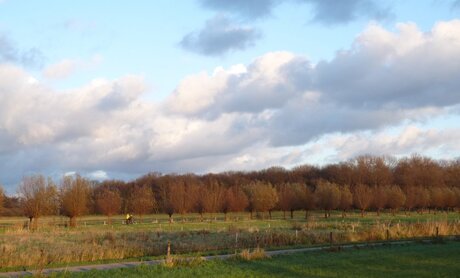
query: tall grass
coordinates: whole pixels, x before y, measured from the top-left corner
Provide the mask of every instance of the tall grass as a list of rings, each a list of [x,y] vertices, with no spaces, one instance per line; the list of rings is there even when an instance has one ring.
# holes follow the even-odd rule
[[[173,254],[218,252],[222,251],[231,252],[257,248],[269,248],[293,246],[306,246],[331,243],[332,232],[332,243],[340,243],[423,237],[438,235],[460,235],[460,223],[459,219],[449,220],[432,220],[426,217],[424,221],[409,221],[389,220],[385,218],[369,218],[367,222],[358,218],[345,221],[340,218],[325,220],[313,217],[306,221],[299,219],[292,221],[241,221],[230,223],[199,224],[195,223],[177,224],[160,228],[160,224],[124,226],[91,226],[74,229],[46,225],[35,231],[28,231],[20,225],[13,225],[0,234],[0,268],[25,267],[39,268],[53,265],[157,256],[165,256],[167,248],[167,241],[171,241],[171,250]],[[202,229],[184,229],[188,225]]]

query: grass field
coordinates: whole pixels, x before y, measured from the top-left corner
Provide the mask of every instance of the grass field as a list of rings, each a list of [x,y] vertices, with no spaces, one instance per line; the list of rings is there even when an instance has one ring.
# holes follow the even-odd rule
[[[334,243],[340,243],[424,237],[438,235],[460,235],[460,213],[415,214],[400,213],[395,216],[385,213],[378,216],[370,212],[363,219],[358,212],[350,213],[343,219],[340,212],[332,212],[331,217],[326,220],[320,211],[311,213],[306,220],[303,212],[296,212],[294,219],[283,219],[282,212],[274,212],[272,220],[248,219],[248,214],[231,214],[226,222],[222,214],[209,216],[201,223],[198,215],[190,214],[175,217],[174,223],[169,224],[167,215],[150,215],[133,225],[124,225],[122,216],[114,217],[110,225],[104,216],[94,216],[84,217],[79,220],[79,226],[75,228],[66,228],[67,219],[59,217],[47,217],[40,220],[40,228],[35,231],[24,230],[26,218],[0,218],[0,266],[0,271],[4,271],[106,262],[157,258],[165,255],[169,240],[173,254],[192,254],[197,255],[239,252],[243,249],[259,246],[265,250],[328,244],[332,233]]]
[[[245,261],[234,259],[223,261],[208,261],[192,266],[182,266],[170,268],[160,265],[102,271],[95,271],[73,274],[67,273],[55,275],[59,277],[460,277],[460,241],[434,244],[417,244],[345,250],[336,252],[321,251],[277,256],[266,259],[251,261]]]

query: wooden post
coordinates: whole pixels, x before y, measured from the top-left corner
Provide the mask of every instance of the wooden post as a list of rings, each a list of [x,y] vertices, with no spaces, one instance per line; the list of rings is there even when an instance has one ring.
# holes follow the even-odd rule
[[[329,237],[330,243],[331,247],[333,243],[333,234],[331,231]]]
[[[389,230],[388,228],[386,231],[386,240],[388,241],[390,239]]]
[[[440,227],[436,226],[436,237],[439,237],[439,228]]]
[[[171,243],[168,239],[167,250],[167,257],[170,257],[171,249]]]

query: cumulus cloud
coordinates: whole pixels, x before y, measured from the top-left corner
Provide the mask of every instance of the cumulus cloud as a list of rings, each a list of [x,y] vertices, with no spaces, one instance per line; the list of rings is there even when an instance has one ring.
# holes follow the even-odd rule
[[[325,136],[321,142],[314,144],[305,151],[306,153],[316,150],[317,152],[326,149],[333,149],[333,155],[329,159],[332,161],[338,161],[365,154],[384,155],[407,156],[414,153],[443,153],[445,158],[456,158],[455,154],[457,154],[460,149],[457,142],[460,138],[460,129],[456,128],[438,129],[440,128],[422,128],[414,125],[410,125],[403,128],[398,132],[389,132],[386,130],[382,130],[374,132],[360,132],[352,134],[342,134],[331,136]]]
[[[219,71],[210,75],[203,73],[189,77],[180,84],[176,90],[166,102],[166,109],[177,114],[208,119],[213,119],[224,114],[238,113],[254,117],[243,126],[248,129],[264,126],[267,130],[266,139],[279,146],[300,144],[326,133],[339,131],[344,132],[378,128],[393,125],[408,119],[419,120],[442,112],[443,108],[460,103],[459,82],[460,64],[456,57],[460,57],[460,20],[436,24],[430,32],[422,32],[413,23],[399,24],[395,33],[376,25],[372,24],[357,38],[350,49],[341,51],[331,61],[322,61],[313,66],[306,58],[285,52],[269,53],[257,59],[239,72],[227,71]]]
[[[7,36],[0,34],[0,63],[17,63],[27,67],[41,67],[43,63],[44,57],[43,53],[39,49],[35,48],[31,48],[26,50],[20,50]]]
[[[218,15],[207,21],[202,30],[190,33],[184,36],[180,43],[183,48],[190,51],[205,55],[220,55],[232,51],[243,50],[253,45],[256,40],[260,38],[260,33],[256,30],[250,27],[237,25],[228,18],[222,15]]]
[[[396,31],[389,31],[377,25],[371,25],[359,35],[349,49],[340,51],[330,60],[313,64],[305,57],[288,52],[273,52],[265,54],[248,64],[216,69],[212,73],[202,72],[184,78],[170,96],[160,102],[149,102],[140,96],[149,89],[142,77],[129,75],[115,80],[96,79],[85,85],[68,91],[57,92],[44,85],[22,68],[6,63],[0,64],[0,176],[7,185],[29,172],[62,172],[77,171],[102,177],[135,176],[149,171],[178,172],[241,169],[251,169],[278,164],[287,165],[301,163],[310,156],[301,150],[308,144],[316,144],[317,149],[306,149],[310,153],[330,146],[338,152],[337,157],[343,158],[364,152],[399,152],[428,149],[427,146],[439,146],[444,153],[455,153],[459,134],[457,130],[440,130],[409,127],[398,136],[387,135],[386,128],[428,121],[432,117],[458,113],[460,105],[460,62],[460,20],[437,23],[430,32],[422,32],[413,23],[399,24]],[[328,140],[323,146],[320,140]]]

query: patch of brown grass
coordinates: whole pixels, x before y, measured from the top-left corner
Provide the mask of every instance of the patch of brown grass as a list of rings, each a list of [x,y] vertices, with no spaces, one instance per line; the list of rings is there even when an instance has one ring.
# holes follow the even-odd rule
[[[265,250],[260,248],[256,248],[252,250],[252,253],[250,249],[245,249],[240,252],[237,256],[238,259],[245,260],[245,261],[258,260],[262,259],[269,258],[268,254],[266,254]]]

